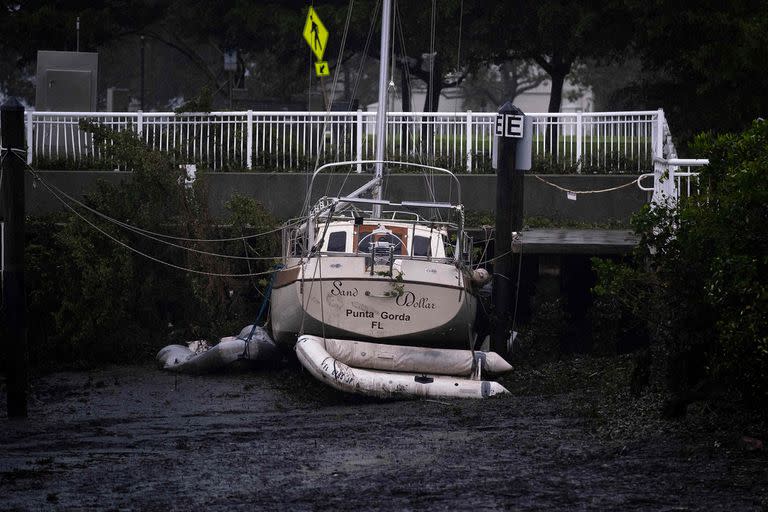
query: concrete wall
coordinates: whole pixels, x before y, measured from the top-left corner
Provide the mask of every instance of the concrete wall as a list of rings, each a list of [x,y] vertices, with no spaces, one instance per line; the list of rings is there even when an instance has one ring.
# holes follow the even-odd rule
[[[525,180],[525,216],[551,219],[557,223],[627,223],[630,218],[648,199],[647,193],[640,190],[634,184],[616,191],[598,194],[580,195],[576,201],[568,200],[564,192],[542,182],[531,174]],[[254,197],[276,216],[283,219],[298,215],[305,199],[308,180],[306,175],[295,173],[212,173],[206,175],[210,211],[217,218],[227,217],[224,203],[235,193]],[[436,201],[457,200],[457,186],[446,177],[437,177],[429,180],[419,175],[396,175],[390,178],[385,192],[392,200],[428,200],[427,188],[435,189]],[[98,180],[114,183],[131,178],[131,173],[87,171],[41,171],[40,175],[47,181],[71,195],[80,197],[95,189]],[[468,211],[493,212],[495,208],[495,175],[460,175],[459,179],[463,203]],[[631,182],[637,176],[591,175],[540,175],[543,179],[571,190],[596,190],[616,187]],[[342,186],[346,194],[371,179],[369,174],[324,176],[314,184],[313,198],[328,195],[334,196]],[[40,184],[34,187],[29,176],[26,191],[28,214],[35,215],[62,210],[63,206]]]

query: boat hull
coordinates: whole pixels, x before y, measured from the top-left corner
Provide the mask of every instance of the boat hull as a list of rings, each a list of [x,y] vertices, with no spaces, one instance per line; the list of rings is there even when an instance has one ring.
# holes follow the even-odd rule
[[[464,277],[452,266],[423,263],[424,268],[435,268],[433,281],[408,279],[394,280],[387,278],[354,274],[302,278],[304,268],[285,275],[272,292],[272,328],[276,343],[292,349],[299,334],[310,334],[325,337],[360,340],[386,344],[465,349],[470,348],[471,330],[475,318],[477,303],[476,297],[465,287]],[[418,275],[412,267],[405,275]],[[333,262],[324,262],[323,266],[332,268]],[[441,279],[440,272],[451,273]]]

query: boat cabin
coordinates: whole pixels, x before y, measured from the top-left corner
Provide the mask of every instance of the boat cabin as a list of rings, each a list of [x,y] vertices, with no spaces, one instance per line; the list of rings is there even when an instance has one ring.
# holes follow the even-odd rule
[[[359,224],[347,221],[330,223],[324,239],[320,249],[323,253],[369,254],[374,247],[380,247],[392,248],[394,255],[429,258],[446,258],[445,244],[447,240],[446,229],[435,226],[412,223],[396,222],[375,222]],[[317,236],[321,236],[325,227],[321,225]]]
[[[406,258],[422,259],[447,259],[454,249],[450,244],[446,222],[431,223],[415,216],[414,220],[405,220],[397,218],[376,220],[357,218],[334,220],[328,223],[322,222],[315,227],[315,240],[323,239],[318,249],[321,254],[338,255],[369,255],[373,253],[386,253]],[[286,233],[291,243],[286,243],[286,258],[296,258],[306,254],[307,248],[301,227],[295,227]]]

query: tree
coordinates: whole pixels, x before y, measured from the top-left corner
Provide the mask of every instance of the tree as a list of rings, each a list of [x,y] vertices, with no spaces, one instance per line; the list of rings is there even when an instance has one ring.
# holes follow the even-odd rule
[[[620,54],[631,41],[632,28],[623,0],[575,2],[564,0],[509,0],[488,5],[485,16],[478,19],[473,34],[489,35],[496,40],[493,58],[496,63],[513,57],[536,62],[549,75],[552,85],[548,111],[559,113],[565,79],[577,62],[590,58],[608,60]]]
[[[486,110],[488,104],[499,106],[508,101],[513,101],[518,95],[535,88],[542,84],[546,79],[546,74],[540,67],[530,62],[509,60],[498,64],[492,64],[478,69],[468,77],[463,86],[466,94],[465,108]]]
[[[168,4],[166,0],[132,2],[131,9],[126,9],[123,4],[101,0],[96,2],[76,1],[53,3],[36,0],[20,0],[4,3],[0,10],[0,56],[4,72],[0,74],[0,90],[4,90],[9,94],[22,97],[31,102],[34,95],[30,85],[38,50],[75,51],[78,45],[78,34],[76,30],[76,19],[80,18],[79,48],[83,51],[96,51],[99,45],[145,25],[165,14]]]
[[[463,17],[469,10],[468,6],[457,0],[438,2],[427,8],[422,4],[395,3],[392,15],[393,34],[392,45],[393,64],[399,72],[401,92],[403,99],[403,110],[411,111],[412,79],[418,79],[426,85],[427,93],[423,107],[423,111],[438,111],[442,89],[458,86],[467,77],[467,69],[458,59],[463,37],[460,32]],[[381,52],[378,44],[380,31],[378,2],[360,5],[359,1],[354,8],[357,13],[361,10],[369,17],[366,21],[352,26],[347,46],[349,52],[378,59]],[[372,34],[372,41],[367,41]]]
[[[398,66],[403,74],[420,80],[426,84],[427,90],[423,111],[437,112],[439,108],[440,95],[443,89],[460,85],[467,76],[467,70],[460,61],[459,51],[464,35],[460,31],[465,13],[463,3],[454,1],[433,3],[430,10],[419,4],[409,4],[405,6],[398,6],[398,10],[395,14],[395,22],[400,32],[400,36],[396,46],[402,58],[398,59]],[[427,31],[424,27],[431,27]]]
[[[157,64],[168,70],[176,67],[179,61],[185,61],[210,89],[225,98],[229,78],[222,68],[222,53],[228,49],[239,49],[242,56],[240,70],[244,72],[250,54],[271,50],[281,58],[283,71],[291,71],[291,63],[305,61],[294,56],[307,54],[301,38],[301,30],[307,2],[297,0],[250,3],[226,1],[213,4],[201,1],[183,2],[176,0],[145,0],[131,3],[130,8],[121,2],[105,0],[94,2],[72,1],[55,4],[38,1],[24,0],[3,6],[0,19],[0,55],[7,56],[3,63],[14,62],[14,76],[1,80],[0,86],[13,94],[23,92],[31,100],[30,89],[22,90],[18,85],[33,75],[37,49],[76,50],[75,19],[80,18],[80,50],[87,51],[137,45],[139,36],[144,36],[148,45],[157,44],[172,50],[176,56],[165,63],[147,62],[148,67]],[[306,83],[293,76],[282,85]],[[191,82],[198,82],[194,77],[189,77]],[[176,86],[184,88],[184,81]]]
[[[625,96],[639,102],[663,107],[675,133],[684,141],[691,142],[693,134],[708,130],[722,133],[741,130],[753,120],[768,113],[768,76],[763,69],[768,59],[768,4],[759,0],[748,0],[722,3],[709,1],[692,3],[685,3],[662,0],[649,1],[628,0],[631,14],[637,25],[634,47],[643,64],[644,73],[640,80],[627,89]]]
[[[38,322],[30,328],[32,353],[38,363],[81,364],[143,360],[165,344],[203,337],[214,340],[253,320],[255,288],[267,283],[248,282],[220,274],[251,274],[268,270],[271,263],[228,258],[232,256],[279,253],[277,236],[251,237],[247,235],[271,230],[276,222],[261,205],[249,198],[234,196],[226,204],[231,213],[222,225],[211,220],[206,202],[206,176],[199,172],[192,184],[178,164],[179,155],[150,149],[133,131],[116,132],[84,121],[79,127],[92,133],[103,157],[131,170],[131,179],[115,184],[102,183],[83,200],[90,208],[102,213],[101,218],[75,205],[77,213],[62,214],[48,222],[35,221],[27,250],[33,264],[27,267],[29,306]],[[119,219],[144,233],[108,222],[105,218]],[[197,241],[227,238],[231,242],[203,243]],[[146,236],[149,232],[164,233],[169,237]]]

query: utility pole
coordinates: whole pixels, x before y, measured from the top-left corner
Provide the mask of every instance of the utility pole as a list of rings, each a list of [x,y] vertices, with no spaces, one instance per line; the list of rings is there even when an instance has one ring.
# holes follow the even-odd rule
[[[494,167],[497,171],[495,241],[493,287],[492,300],[495,314],[491,339],[491,349],[502,356],[507,356],[507,342],[511,333],[511,316],[513,301],[513,293],[517,284],[517,274],[514,269],[512,250],[513,232],[518,232],[522,229],[523,217],[523,169],[530,169],[530,129],[526,130],[526,123],[530,128],[530,121],[526,122],[524,113],[510,102],[506,102],[498,111],[495,123],[494,152]],[[526,134],[528,139],[522,144],[518,144],[523,138]]]
[[[3,251],[4,257],[2,286],[5,315],[6,334],[4,342],[7,359],[7,413],[9,418],[27,418],[27,393],[29,374],[28,366],[27,331],[24,276],[25,206],[24,185],[25,159],[23,155],[26,150],[24,142],[24,108],[14,97],[4,103],[0,109],[0,125],[2,129],[3,156],[2,163],[2,186],[0,192],[0,214],[4,223],[3,236]]]

